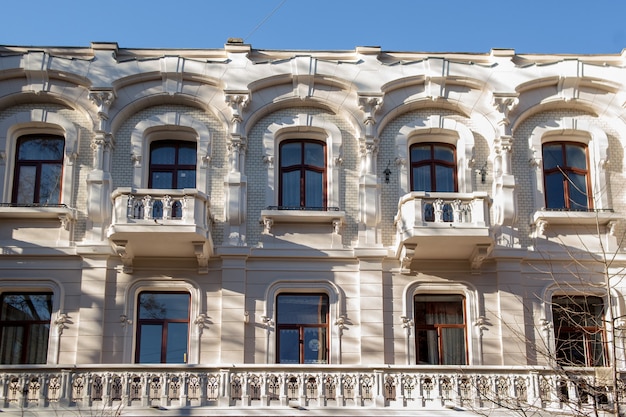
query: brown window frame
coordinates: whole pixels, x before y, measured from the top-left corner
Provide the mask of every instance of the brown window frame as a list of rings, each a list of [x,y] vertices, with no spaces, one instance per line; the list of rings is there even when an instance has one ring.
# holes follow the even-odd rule
[[[190,330],[191,297],[190,293],[186,291],[141,291],[137,296],[137,317],[135,359],[135,363],[155,363],[153,362],[141,362],[142,325],[161,325],[161,352],[160,363],[167,363],[167,355],[168,325],[171,323],[187,323],[187,349],[181,362],[168,362],[171,363],[186,363],[188,358]],[[140,317],[141,312],[140,299],[143,294],[156,294],[183,295],[187,296],[188,304],[187,319],[173,318],[159,318],[149,319]]]
[[[276,315],[277,319],[276,326],[276,363],[281,363],[280,359],[281,351],[281,340],[280,336],[283,329],[290,330],[297,329],[299,336],[299,364],[305,364],[304,330],[312,328],[317,329],[321,328],[326,330],[326,342],[324,346],[326,359],[326,364],[330,364],[330,328],[329,324],[330,314],[330,301],[328,296],[325,292],[315,293],[293,293],[287,292],[276,295]],[[280,298],[286,296],[317,297],[321,297],[325,300],[326,311],[323,319],[324,323],[281,323],[279,319],[280,302]]]
[[[15,162],[13,183],[12,204],[18,204],[20,192],[19,186],[20,180],[20,173],[23,168],[28,167],[35,167],[35,182],[33,185],[33,201],[22,204],[45,205],[56,205],[61,203],[62,197],[62,186],[64,162],[65,139],[62,135],[48,134],[27,134],[19,137],[16,143]],[[20,152],[22,144],[26,142],[35,139],[62,141],[63,145],[61,154],[59,159],[20,159]],[[54,165],[58,165],[60,169],[58,180],[58,200],[51,202],[44,202],[39,201],[40,197],[42,178],[42,169],[44,165]]]
[[[585,175],[587,207],[580,209],[582,211],[593,210],[593,203],[589,163],[589,149],[587,145],[579,142],[565,141],[553,141],[547,142],[542,145],[543,170],[544,196],[546,208],[549,209],[571,211],[577,211],[577,208],[571,207],[570,198],[570,187],[573,187],[564,175],[570,174]],[[550,192],[548,185],[548,176],[564,174],[562,183],[563,189],[564,207],[548,207],[549,196]],[[545,147],[559,145],[561,146],[561,155],[564,162],[563,166],[545,169]],[[566,147],[573,146],[584,149],[586,166],[585,170],[568,165]]]
[[[326,142],[320,140],[310,139],[289,139],[280,142],[279,147],[279,175],[278,194],[279,206],[283,207],[283,176],[287,173],[296,171],[300,171],[300,202],[299,206],[286,208],[295,208],[326,209],[328,200],[327,189],[327,155]],[[306,191],[307,187],[306,180],[306,171],[318,172],[322,174],[322,199],[323,197],[322,207],[311,206],[307,204],[306,197]],[[303,163],[305,156],[304,148],[306,143],[313,143],[321,146],[324,154],[324,163],[322,167]],[[283,162],[281,157],[283,146],[294,143],[300,143],[301,147],[301,158],[300,163],[287,166],[283,166]]]
[[[7,296],[44,296],[48,297],[47,303],[49,303],[48,318],[40,320],[11,320],[3,317],[0,312],[0,338],[5,339],[4,330],[8,327],[19,327],[23,329],[24,338],[19,360],[13,364],[45,364],[47,361],[47,353],[49,344],[52,312],[53,304],[53,292],[42,291],[44,292],[5,292],[0,294],[0,310],[4,306],[5,300]],[[31,330],[32,326],[38,325],[47,325],[48,331],[42,344],[46,346],[43,350],[43,357],[33,362],[28,362],[28,357],[31,352],[33,344]],[[15,340],[14,345],[19,341]],[[32,310],[36,310],[34,306]],[[7,364],[2,361],[0,363]]]
[[[192,141],[169,139],[163,140],[156,140],[150,143],[150,156],[148,180],[148,188],[153,188],[153,172],[167,172],[172,173],[172,188],[167,189],[180,189],[178,186],[178,171],[189,170],[193,170],[194,174],[194,189],[197,185],[197,163],[191,164],[181,164],[178,162],[179,158],[179,151],[182,145],[194,144],[197,158],[197,143]],[[152,153],[155,147],[166,147],[168,146],[174,146],[174,158],[175,162],[172,164],[157,164],[152,162]]]
[[[437,142],[418,142],[411,145],[409,149],[409,156],[411,156],[414,148],[418,147],[429,146],[430,148],[430,158],[417,161],[414,161],[411,157],[410,166],[410,181],[411,191],[418,191],[441,192],[437,188],[437,181],[436,168],[440,166],[448,168],[452,168],[453,174],[454,190],[451,192],[458,192],[458,173],[456,147],[453,145],[447,143]],[[424,166],[430,166],[431,186],[431,190],[415,190],[414,169]],[[452,150],[453,162],[451,162],[435,158],[435,146],[447,147]]]
[[[417,364],[428,364],[428,361],[421,361],[424,352],[421,352],[419,331],[437,331],[437,345],[438,363],[429,365],[437,365],[444,364],[444,360],[446,348],[444,344],[444,339],[442,336],[442,329],[451,328],[463,329],[463,339],[465,355],[463,359],[464,363],[454,364],[455,365],[465,365],[469,363],[468,340],[466,304],[466,300],[465,296],[458,294],[416,294],[414,297],[414,314],[416,361]],[[431,324],[421,323],[417,315],[420,310],[417,303],[425,303],[429,304],[442,303],[447,303],[450,302],[461,302],[463,323],[435,323]],[[455,298],[459,300],[444,300],[448,298]],[[425,299],[433,299],[431,301]]]
[[[585,366],[589,367],[608,366],[609,359],[608,354],[608,344],[605,323],[606,305],[602,297],[582,295],[555,295],[552,299],[552,310],[554,326],[555,354],[557,362],[563,366]],[[582,342],[584,359],[585,363],[581,363],[577,358],[568,357],[567,352],[572,352],[572,340]],[[594,342],[591,338],[592,335],[601,335],[600,345],[602,349],[599,363],[594,356]],[[586,321],[591,318],[597,320],[600,324],[593,325],[576,323],[572,321],[577,317]],[[602,304],[600,317],[593,317],[589,305],[597,305]],[[570,309],[561,314],[556,310],[566,303]],[[576,335],[576,339],[572,339],[572,335]],[[566,337],[559,336],[567,333]],[[582,307],[583,312],[577,308]],[[580,316],[584,314],[588,317]]]

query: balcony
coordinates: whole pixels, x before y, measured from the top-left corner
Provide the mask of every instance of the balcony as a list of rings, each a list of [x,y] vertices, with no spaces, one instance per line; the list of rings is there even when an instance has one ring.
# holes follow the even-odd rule
[[[563,378],[564,371],[540,367],[404,366],[387,366],[375,367],[335,365],[322,366],[314,365],[289,366],[279,365],[232,365],[209,367],[197,365],[74,365],[68,366],[4,365],[0,373],[0,412],[9,415],[64,415],[96,412],[100,415],[187,415],[191,416],[222,415],[294,415],[301,412],[312,415],[350,415],[409,416],[420,412],[437,416],[456,415],[463,411],[494,415],[512,415],[506,412],[517,411],[521,415],[561,412],[574,404],[577,409],[591,411],[599,407],[610,407],[613,400],[610,381],[601,382],[593,368],[577,368],[575,378]],[[604,399],[599,400],[580,387],[593,387],[605,393]]]
[[[489,221],[489,207],[491,201],[487,193],[478,192],[472,193],[442,193],[412,192],[400,198],[398,205],[398,211],[394,220],[396,228],[396,256],[402,259],[405,266],[410,266],[416,262],[446,260],[468,260],[474,270],[478,268],[489,254],[494,244],[494,239],[491,233]]]
[[[196,189],[171,190],[118,188],[112,193],[113,207],[112,223],[108,230],[107,236],[122,259],[127,272],[132,272],[132,259],[139,257],[166,257],[170,258],[189,257],[197,257],[200,271],[204,272],[207,268],[208,257],[213,253],[213,244],[211,234],[211,218],[209,197]]]

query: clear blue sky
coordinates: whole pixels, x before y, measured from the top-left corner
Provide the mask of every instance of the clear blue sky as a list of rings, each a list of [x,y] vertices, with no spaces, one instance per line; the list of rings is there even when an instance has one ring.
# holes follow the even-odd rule
[[[121,48],[221,48],[229,37],[240,37],[257,49],[336,50],[350,50],[358,46],[379,46],[388,51],[465,52],[487,52],[492,48],[513,48],[519,53],[620,53],[626,46],[626,0],[540,0],[473,0],[378,0],[168,0],[1,0],[0,44],[28,46],[88,46],[93,41],[117,42]]]

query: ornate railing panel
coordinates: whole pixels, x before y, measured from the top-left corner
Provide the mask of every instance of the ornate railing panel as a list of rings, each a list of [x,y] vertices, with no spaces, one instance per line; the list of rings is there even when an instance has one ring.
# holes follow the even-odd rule
[[[166,408],[207,407],[237,408],[262,407],[270,414],[273,407],[339,408],[388,409],[431,409],[458,407],[465,409],[495,408],[527,410],[563,409],[567,403],[582,407],[609,407],[613,399],[611,387],[599,387],[595,383],[593,368],[577,370],[575,376],[547,368],[446,367],[396,367],[376,368],[336,366],[283,368],[277,365],[221,367],[217,369],[197,367],[145,367],[101,365],[94,367],[78,366],[68,369],[52,366],[32,367],[6,366],[0,373],[0,409],[27,409],[108,407],[112,410],[134,409],[139,407]]]

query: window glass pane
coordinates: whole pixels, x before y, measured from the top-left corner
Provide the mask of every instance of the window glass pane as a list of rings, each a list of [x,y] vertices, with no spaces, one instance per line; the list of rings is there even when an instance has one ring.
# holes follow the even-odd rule
[[[5,364],[18,364],[22,363],[22,353],[25,348],[24,331],[24,326],[8,326],[2,326],[0,330],[0,363]]]
[[[286,172],[282,174],[281,182],[282,190],[282,205],[288,207],[300,207],[300,171],[292,171],[290,172]]]
[[[416,333],[416,340],[418,347],[418,364],[431,364],[435,365],[439,364],[438,347],[438,337],[437,330],[418,330]]]
[[[323,324],[327,322],[328,304],[328,297],[324,295],[290,295],[282,294],[278,296],[278,322],[282,324]]]
[[[455,192],[454,183],[454,172],[453,168],[449,167],[441,166],[435,166],[436,176],[436,192]]]
[[[324,168],[325,164],[324,151],[324,146],[320,144],[316,143],[304,142],[304,165],[311,165]]]
[[[62,161],[63,157],[64,139],[62,138],[46,137],[48,138],[23,138],[19,140],[18,156],[18,160],[49,160]]]
[[[196,144],[193,142],[179,142],[178,159],[178,165],[194,165],[195,167],[197,161],[196,156]]]
[[[431,149],[430,145],[415,145],[411,147],[410,155],[411,162],[415,162],[419,161],[430,160],[431,158]]]
[[[188,338],[188,323],[169,323],[167,329],[167,340],[166,363],[185,363],[187,350]]]
[[[319,364],[324,364],[328,363],[327,359],[326,344],[326,336],[327,328],[304,328],[304,363]]]
[[[453,149],[447,146],[439,145],[434,145],[434,159],[437,160],[441,160],[453,163],[455,162],[454,153]]]
[[[565,145],[566,152],[567,164],[569,167],[587,170],[586,148],[581,146],[575,145]]]
[[[319,172],[306,171],[305,184],[306,182],[305,191],[305,197],[306,207],[324,207],[323,195],[324,197],[323,188],[323,174]]]
[[[182,170],[178,169],[177,189],[190,188],[195,188],[196,184],[196,170]]]
[[[569,194],[569,208],[572,210],[586,210],[588,207],[587,188],[586,190],[587,184],[586,175],[581,175],[570,173],[568,176],[569,180],[569,184],[568,188]]]
[[[447,365],[463,365],[466,363],[465,332],[465,328],[445,328],[441,328],[441,334],[443,350],[442,359],[442,364]]]
[[[17,195],[16,204],[31,204],[35,202],[35,194],[36,174],[37,168],[34,166],[25,166],[23,165],[19,167],[17,187]]]
[[[60,200],[61,177],[62,171],[62,166],[59,164],[42,164],[41,169],[41,174],[39,190],[39,204],[58,204]]]
[[[173,172],[152,172],[151,183],[152,188],[159,189],[170,189],[174,188],[173,183]]]
[[[558,166],[562,167],[564,164],[561,144],[545,144],[543,147],[543,163],[544,169],[550,169],[554,168]]]
[[[175,158],[176,153],[175,146],[171,144],[159,144],[158,142],[153,144],[151,153],[150,162],[151,164],[160,165],[173,165],[176,163]]]
[[[29,327],[30,331],[29,332],[28,344],[26,356],[26,363],[33,364],[42,364],[46,362],[47,357],[48,341],[50,326],[49,324],[34,324]]]
[[[139,297],[139,319],[188,319],[189,313],[189,294],[185,293],[154,293],[149,292],[145,293],[141,293]]]
[[[0,320],[7,321],[50,321],[52,306],[52,294],[4,294],[2,298],[2,306],[0,312]]]
[[[432,191],[431,186],[431,171],[430,166],[420,166],[412,169],[413,175],[413,191],[424,191],[428,192]]]
[[[140,326],[140,334],[141,340],[140,340],[139,363],[161,363],[162,333],[163,327],[159,324],[145,324]]]
[[[281,329],[279,332],[279,363],[299,363],[299,345],[299,333],[298,329]]]
[[[39,364],[46,363],[52,306],[52,293],[38,294],[20,294],[4,293],[2,297],[0,312],[0,363],[27,364]]]
[[[280,167],[286,167],[294,165],[299,165],[302,163],[302,159],[301,154],[302,146],[301,142],[295,142],[291,143],[287,142],[282,144],[280,152]]]
[[[546,191],[546,204],[547,208],[565,208],[565,200],[563,182],[563,177],[561,173],[557,172],[558,173],[550,174],[545,176]]]

